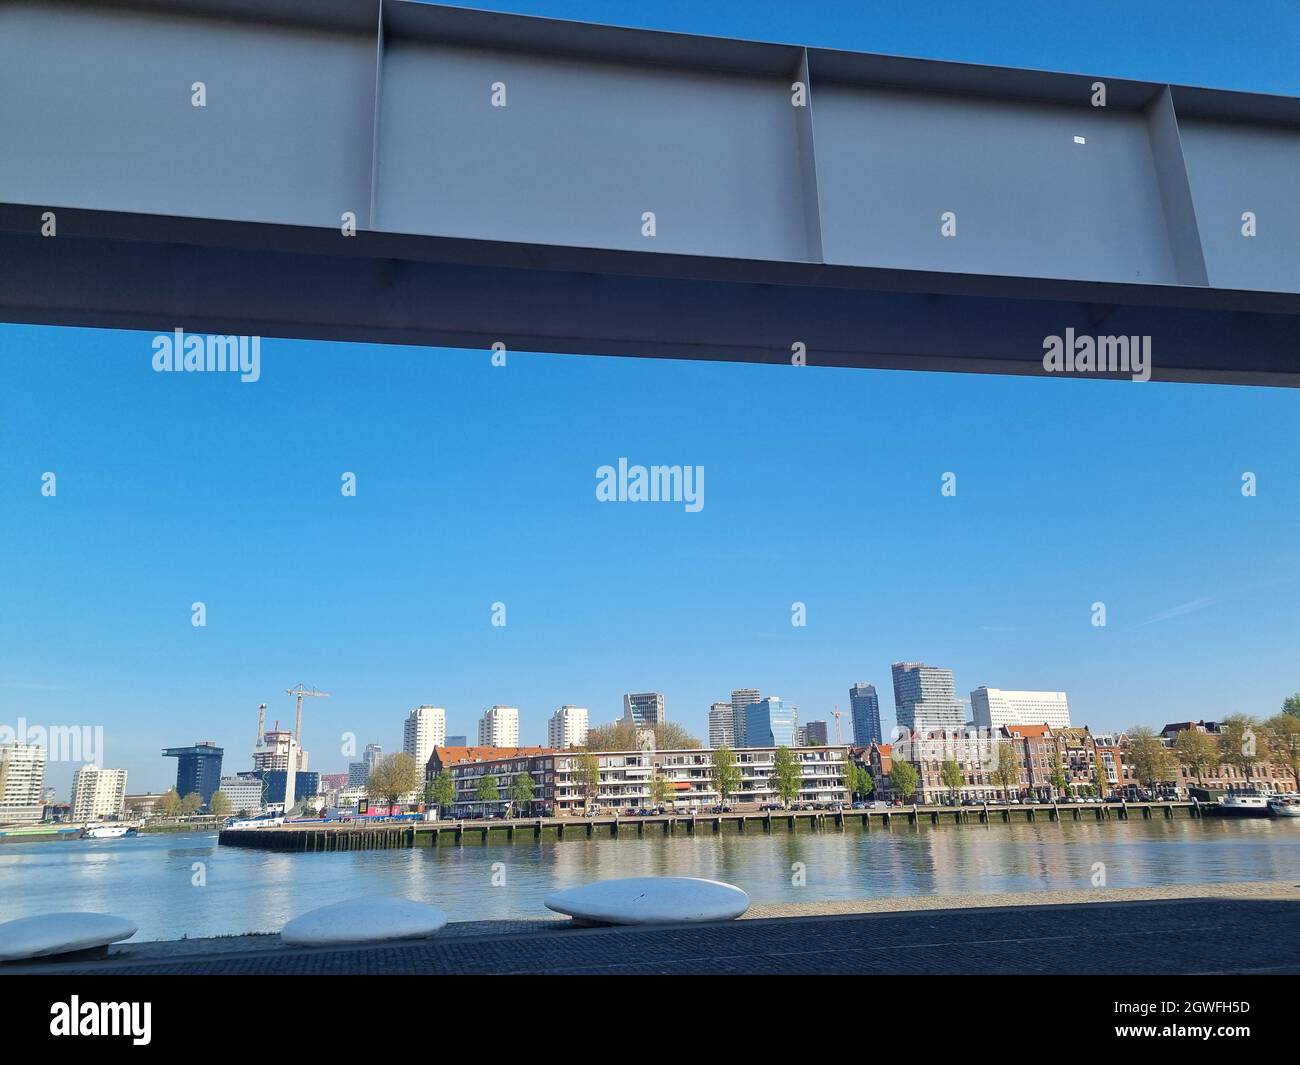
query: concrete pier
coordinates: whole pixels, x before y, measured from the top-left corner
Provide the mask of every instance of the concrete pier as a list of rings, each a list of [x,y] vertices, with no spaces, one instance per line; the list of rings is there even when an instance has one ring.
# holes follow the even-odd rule
[[[1159,802],[1131,803],[1081,803],[961,806],[900,806],[863,810],[821,811],[770,811],[721,814],[543,818],[392,823],[343,822],[226,829],[219,834],[220,845],[303,852],[404,848],[538,840],[642,838],[648,832],[658,832],[664,836],[782,831],[838,832],[949,824],[974,827],[1022,822],[1193,818],[1205,816],[1209,809],[1195,802]]]

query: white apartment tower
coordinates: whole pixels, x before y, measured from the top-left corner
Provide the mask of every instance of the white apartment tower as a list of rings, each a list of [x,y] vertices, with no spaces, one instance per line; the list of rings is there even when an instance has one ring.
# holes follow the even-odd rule
[[[445,746],[446,734],[446,712],[444,708],[427,705],[421,705],[411,710],[404,722],[403,750],[414,760],[422,772],[427,764],[435,748]]]
[[[8,821],[41,821],[44,809],[43,793],[46,764],[46,749],[38,744],[0,744],[0,823]]]
[[[1043,691],[1011,691],[982,686],[971,692],[971,707],[975,726],[984,729],[996,729],[1006,725],[1047,725],[1053,729],[1070,728],[1071,724],[1067,695],[1063,692]]]
[[[709,747],[715,749],[722,747],[735,748],[733,704],[726,702],[714,702],[710,707],[708,719],[709,731]]]
[[[478,734],[479,746],[506,747],[519,747],[519,713],[517,708],[498,705],[494,705],[479,719]]]
[[[127,771],[123,769],[106,769],[88,765],[80,768],[74,773],[72,789],[71,816],[73,821],[93,821],[109,817],[119,817],[124,813],[127,776]]]
[[[555,711],[548,720],[548,735],[547,746],[557,750],[561,750],[573,747],[584,747],[587,743],[589,728],[589,709],[566,704]]]

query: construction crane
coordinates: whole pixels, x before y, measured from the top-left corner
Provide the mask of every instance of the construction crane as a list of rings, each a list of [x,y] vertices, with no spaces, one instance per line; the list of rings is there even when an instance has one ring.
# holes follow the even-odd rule
[[[267,704],[259,704],[259,713],[257,730],[257,734],[255,742],[255,750],[259,750],[263,747],[264,741],[264,729],[267,706]]]
[[[840,719],[847,712],[839,711],[837,704],[831,713],[835,720],[835,732],[836,746],[842,746],[840,724]]]
[[[303,701],[303,697],[329,697],[330,693],[317,690],[313,688],[308,688],[301,683],[294,688],[286,689],[286,694],[296,697],[296,715],[293,739],[295,744],[301,749],[301,732]]]

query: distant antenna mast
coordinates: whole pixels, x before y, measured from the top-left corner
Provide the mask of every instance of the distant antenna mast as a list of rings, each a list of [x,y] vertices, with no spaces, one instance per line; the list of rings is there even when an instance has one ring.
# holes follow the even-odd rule
[[[255,742],[255,749],[261,749],[264,741],[264,730],[267,704],[259,704],[259,711],[257,731]]]

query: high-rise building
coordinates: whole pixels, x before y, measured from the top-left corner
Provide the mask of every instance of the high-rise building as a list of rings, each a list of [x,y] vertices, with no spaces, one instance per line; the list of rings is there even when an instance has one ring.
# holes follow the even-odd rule
[[[778,696],[769,696],[757,702],[745,705],[745,747],[796,747],[797,719],[797,709],[784,703]]]
[[[711,705],[708,718],[709,728],[709,746],[716,749],[722,747],[735,748],[734,718],[732,704],[725,702],[716,702]]]
[[[422,705],[411,710],[404,722],[403,751],[414,759],[422,775],[434,748],[446,744],[446,712],[444,708]]]
[[[982,686],[971,692],[971,705],[974,724],[981,729],[996,729],[1006,725],[1034,725],[1045,724],[1054,730],[1071,727],[1067,693],[1048,691],[1011,691]]]
[[[502,747],[517,747],[519,743],[519,713],[517,708],[495,705],[483,715],[479,722],[479,744],[483,746]]]
[[[748,746],[745,732],[746,716],[746,707],[760,701],[761,695],[759,689],[736,689],[731,692],[731,703],[733,714],[733,740],[736,747]]]
[[[366,746],[361,761],[355,762],[349,764],[347,784],[349,788],[365,788],[375,767],[382,759],[383,755],[382,745],[371,743]]]
[[[108,817],[115,818],[124,814],[127,771],[123,769],[105,769],[86,764],[74,773],[72,789],[71,817],[73,821],[93,821]]]
[[[589,730],[589,709],[565,704],[555,711],[548,720],[548,747],[559,750],[575,747],[584,747],[587,742]]]
[[[819,721],[809,721],[801,727],[802,737],[800,746],[827,746],[829,742],[827,722],[822,720]]]
[[[39,745],[14,743],[0,746],[0,822],[40,821],[44,813],[43,791],[47,756],[45,748]]]
[[[624,694],[624,719],[629,720],[637,727],[660,725],[666,722],[664,694],[656,692]]]
[[[200,741],[192,746],[164,749],[161,755],[178,759],[176,782],[176,789],[181,798],[193,793],[199,794],[203,806],[207,806],[213,793],[219,788],[224,750],[209,741]]]
[[[874,685],[860,681],[849,689],[851,716],[854,734],[854,741],[857,746],[866,747],[873,743],[881,743],[883,739],[878,696]]]
[[[914,733],[924,734],[936,730],[961,730],[965,723],[964,704],[956,696],[952,671],[915,662],[899,662],[892,665],[892,673],[897,725]]]

